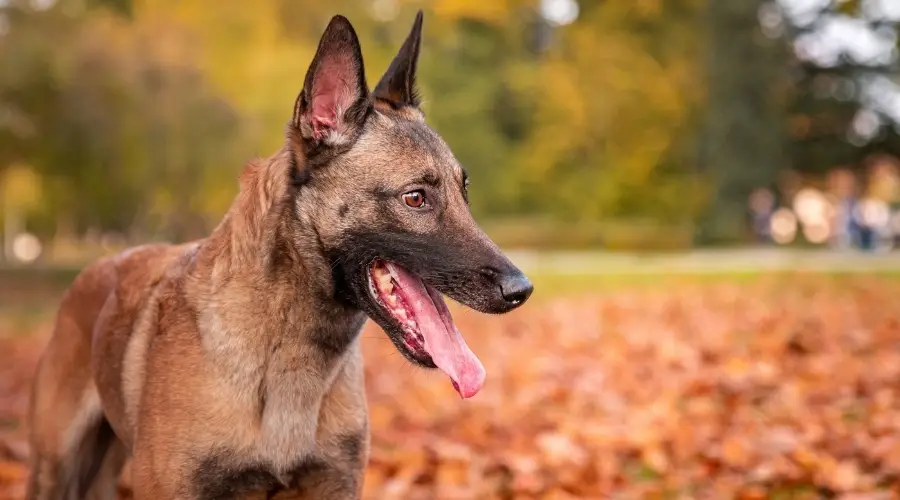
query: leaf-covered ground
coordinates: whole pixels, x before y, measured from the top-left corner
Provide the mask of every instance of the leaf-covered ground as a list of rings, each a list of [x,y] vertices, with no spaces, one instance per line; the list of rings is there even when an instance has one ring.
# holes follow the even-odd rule
[[[458,326],[488,369],[487,385],[475,398],[461,402],[444,376],[408,366],[375,326],[364,332],[373,448],[366,478],[367,499],[570,499],[574,498],[745,499],[834,498],[868,500],[900,498],[900,281],[874,277],[833,278],[793,275],[722,283],[708,282],[636,288],[556,299],[539,296],[521,310],[500,318],[455,309]],[[26,472],[22,464],[28,452],[19,420],[26,407],[28,378],[48,332],[44,323],[31,335],[6,335],[11,327],[0,322],[0,420],[0,499],[22,499]]]

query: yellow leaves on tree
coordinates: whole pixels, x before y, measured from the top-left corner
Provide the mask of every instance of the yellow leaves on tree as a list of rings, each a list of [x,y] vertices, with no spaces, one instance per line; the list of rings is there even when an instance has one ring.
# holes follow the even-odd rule
[[[432,6],[433,12],[438,16],[449,19],[469,18],[491,23],[502,23],[508,19],[511,10],[520,6],[529,6],[535,3],[527,0],[494,0],[490,1],[478,0],[435,0]]]
[[[34,207],[40,202],[41,190],[41,181],[37,174],[30,168],[24,165],[19,164],[9,167],[0,177],[0,213],[4,210],[11,210],[21,214]]]
[[[664,199],[665,183],[674,180],[664,176],[663,168],[673,163],[674,148],[682,138],[700,87],[694,62],[689,56],[694,47],[687,42],[674,49],[657,50],[631,25],[656,9],[651,5],[637,6],[619,2],[606,2],[589,10],[590,17],[554,34],[555,44],[539,68],[534,134],[523,146],[520,161],[534,185],[561,186],[557,195],[564,211],[596,215],[613,213],[640,189],[652,199]],[[572,196],[572,188],[592,192],[590,197]],[[689,172],[691,165],[678,165],[682,173]],[[569,186],[565,179],[575,179],[575,184]]]

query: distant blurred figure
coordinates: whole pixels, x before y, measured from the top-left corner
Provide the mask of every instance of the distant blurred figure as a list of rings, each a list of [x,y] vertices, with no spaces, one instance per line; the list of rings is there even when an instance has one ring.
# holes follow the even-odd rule
[[[883,154],[869,156],[865,162],[867,177],[867,208],[862,211],[865,216],[864,224],[869,230],[872,250],[889,250],[895,246],[896,234],[893,214],[900,204],[900,161],[895,156]]]
[[[848,249],[859,244],[861,228],[854,214],[856,213],[858,201],[856,197],[856,180],[854,174],[848,169],[836,169],[829,173],[828,177],[829,191],[834,200],[833,228],[831,242],[832,247],[838,249]]]
[[[754,235],[758,243],[767,244],[772,243],[771,230],[771,218],[775,208],[775,199],[774,195],[769,189],[763,188],[759,188],[751,193],[749,200],[749,205],[751,213]]]

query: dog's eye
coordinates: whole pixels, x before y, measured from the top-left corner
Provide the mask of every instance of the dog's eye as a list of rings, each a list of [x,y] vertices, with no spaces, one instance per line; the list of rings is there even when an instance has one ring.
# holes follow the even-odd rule
[[[425,204],[425,197],[424,192],[420,190],[416,190],[404,194],[403,199],[407,206],[414,208],[422,208]]]

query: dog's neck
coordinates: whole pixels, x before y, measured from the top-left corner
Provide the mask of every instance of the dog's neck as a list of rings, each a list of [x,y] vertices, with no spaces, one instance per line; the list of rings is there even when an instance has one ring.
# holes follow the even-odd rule
[[[222,222],[200,246],[190,278],[186,283],[197,317],[201,347],[219,384],[217,389],[224,400],[256,420],[255,431],[242,434],[243,445],[255,449],[261,458],[284,470],[314,449],[319,426],[328,421],[328,402],[332,394],[341,394],[351,387],[361,391],[362,363],[359,335],[366,316],[355,307],[335,299],[330,265],[313,226],[296,218],[295,198],[302,195],[291,183],[291,152],[287,148],[271,158],[247,164],[240,178],[240,192]]]
[[[202,290],[205,303],[200,311],[209,311],[212,316],[206,319],[208,330],[202,333],[209,348],[215,351],[220,345],[233,344],[226,336],[241,336],[241,345],[267,350],[288,340],[309,348],[308,352],[322,368],[345,353],[358,335],[366,316],[358,309],[335,298],[331,267],[313,227],[305,227],[294,215],[294,201],[298,188],[291,183],[291,169],[297,168],[290,147],[267,159],[254,161],[246,166],[240,178],[240,192],[220,224],[203,244],[198,254],[195,281]]]
[[[303,225],[294,214],[294,200],[298,188],[291,184],[291,169],[297,168],[291,160],[293,152],[286,147],[268,159],[252,161],[246,165],[240,177],[240,191],[220,224],[207,239],[201,251],[200,259],[209,271],[208,276],[211,286],[217,288],[237,279],[266,285],[270,293],[277,290],[292,296],[294,303],[318,302],[320,306],[339,305],[335,299],[329,264],[312,225]]]
[[[279,239],[285,237],[283,233],[284,217],[290,217],[290,204],[294,188],[289,183],[290,153],[286,148],[270,158],[254,160],[246,165],[239,179],[240,189],[229,210],[219,225],[210,236],[204,246],[208,251],[212,273],[210,277],[214,283],[221,283],[237,276],[252,276],[257,279],[277,278],[277,267],[291,271],[291,267],[303,268],[306,260],[314,259],[316,255],[302,257],[289,245],[282,249]],[[284,253],[277,250],[289,250]]]

